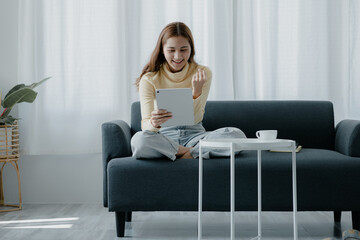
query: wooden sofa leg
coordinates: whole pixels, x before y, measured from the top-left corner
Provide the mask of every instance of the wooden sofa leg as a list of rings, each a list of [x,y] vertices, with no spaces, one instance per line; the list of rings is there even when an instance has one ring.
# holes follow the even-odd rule
[[[352,213],[352,228],[356,230],[360,230],[360,211],[354,211],[350,212]]]
[[[116,228],[117,237],[124,237],[125,229],[125,212],[115,212]]]
[[[126,222],[131,222],[132,220],[132,212],[130,211],[128,212],[126,212],[125,219]]]
[[[334,211],[334,222],[340,223],[341,221],[341,211]]]

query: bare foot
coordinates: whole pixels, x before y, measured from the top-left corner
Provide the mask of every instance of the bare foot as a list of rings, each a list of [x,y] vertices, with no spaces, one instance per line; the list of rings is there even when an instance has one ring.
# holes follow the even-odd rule
[[[178,149],[178,151],[176,155],[177,158],[181,158],[188,153],[189,153],[189,152],[191,148],[189,147],[185,147],[181,145],[180,145]]]
[[[185,147],[180,145],[178,151],[176,155],[176,158],[193,158],[190,153],[190,151],[191,147]]]
[[[193,159],[192,155],[190,153],[190,148],[189,151],[188,151],[183,155],[179,158],[181,159]]]

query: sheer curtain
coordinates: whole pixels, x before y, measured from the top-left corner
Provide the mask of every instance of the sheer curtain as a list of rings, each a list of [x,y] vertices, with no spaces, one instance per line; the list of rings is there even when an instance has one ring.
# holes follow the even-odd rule
[[[103,122],[116,119],[130,120],[130,104],[139,98],[133,83],[148,60],[161,30],[168,23],[174,21],[184,21],[193,31],[196,50],[196,60],[212,69],[214,79],[208,100],[331,100],[334,104],[337,121],[346,118],[360,118],[359,76],[360,50],[359,46],[360,4],[355,0],[314,1],[310,0],[271,0],[267,1],[253,0],[175,0],[171,1],[161,0],[27,0],[19,2],[19,83],[30,83],[52,75],[50,80],[38,88],[38,99],[32,104],[21,104],[19,110],[21,121],[22,151],[26,154],[62,154],[95,153],[101,151],[101,138],[100,127]]]

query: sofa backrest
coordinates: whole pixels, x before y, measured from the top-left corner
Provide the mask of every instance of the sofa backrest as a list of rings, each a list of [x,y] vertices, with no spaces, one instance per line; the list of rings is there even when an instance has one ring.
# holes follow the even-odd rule
[[[236,127],[242,130],[248,138],[254,138],[256,130],[273,129],[278,129],[278,138],[295,140],[301,145],[306,148],[311,148],[334,149],[335,134],[333,104],[328,101],[208,101],[205,110],[203,125],[208,132],[223,127]],[[141,120],[140,105],[138,101],[132,104],[132,111],[131,128],[133,133],[141,130]]]

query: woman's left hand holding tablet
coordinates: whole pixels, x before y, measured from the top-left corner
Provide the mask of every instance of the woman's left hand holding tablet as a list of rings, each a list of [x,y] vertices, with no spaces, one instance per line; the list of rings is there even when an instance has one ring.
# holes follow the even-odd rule
[[[205,84],[207,77],[206,78],[206,73],[204,70],[200,69],[198,69],[197,73],[194,74],[192,78],[193,98],[194,99],[198,98],[201,95],[203,86]]]
[[[150,122],[155,128],[160,128],[162,123],[164,123],[171,118],[172,118],[172,113],[167,111],[168,110],[161,109],[156,110],[152,111],[151,115]]]

